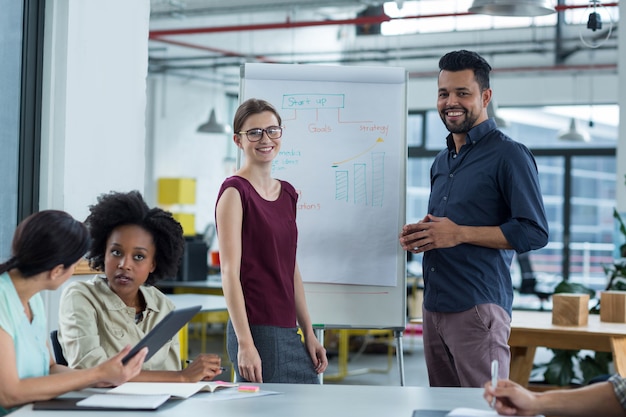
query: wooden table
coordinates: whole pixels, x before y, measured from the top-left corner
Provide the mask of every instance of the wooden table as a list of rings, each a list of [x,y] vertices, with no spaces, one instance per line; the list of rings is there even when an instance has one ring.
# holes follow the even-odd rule
[[[528,385],[537,346],[555,349],[574,350],[586,349],[595,351],[612,352],[615,369],[621,376],[626,376],[626,323],[617,323],[601,322],[599,315],[589,315],[588,326],[560,326],[552,325],[552,312],[526,311],[513,310],[511,330],[509,341],[511,349],[511,360],[510,379],[524,386]]]

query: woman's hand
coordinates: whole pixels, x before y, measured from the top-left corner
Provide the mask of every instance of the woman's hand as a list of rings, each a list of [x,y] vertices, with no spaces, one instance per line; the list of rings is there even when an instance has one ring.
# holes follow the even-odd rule
[[[102,373],[102,377],[98,379],[101,381],[95,385],[98,387],[102,387],[117,386],[133,378],[139,374],[148,351],[148,347],[145,347],[136,354],[125,364],[122,363],[122,360],[131,349],[130,344],[116,355],[96,367],[97,370]]]
[[[240,344],[238,351],[237,363],[238,361],[239,374],[248,381],[261,383],[263,382],[262,375],[262,364],[260,356],[255,346],[244,348]]]
[[[319,342],[316,337],[306,337],[305,340],[305,345],[308,352],[313,362],[315,369],[318,374],[323,373],[326,369],[328,365],[328,360],[326,354],[326,350]]]

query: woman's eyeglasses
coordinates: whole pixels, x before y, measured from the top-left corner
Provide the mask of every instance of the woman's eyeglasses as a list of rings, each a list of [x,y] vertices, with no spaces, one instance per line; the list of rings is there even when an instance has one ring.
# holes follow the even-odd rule
[[[281,138],[283,130],[283,127],[279,126],[270,126],[265,129],[257,128],[253,128],[246,131],[235,132],[238,134],[245,134],[247,138],[250,142],[256,142],[261,140],[264,132],[265,132],[270,139],[275,140]]]

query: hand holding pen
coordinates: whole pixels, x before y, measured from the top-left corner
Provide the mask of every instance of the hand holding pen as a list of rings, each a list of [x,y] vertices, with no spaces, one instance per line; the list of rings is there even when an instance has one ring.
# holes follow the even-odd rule
[[[181,371],[181,374],[185,382],[197,382],[201,380],[212,380],[226,369],[221,366],[221,359],[218,355],[212,354],[200,354],[192,361],[187,361],[188,366]]]
[[[219,368],[222,372],[226,371],[226,368],[222,366],[219,367]],[[190,360],[186,360],[185,362],[186,364],[190,364],[194,361]]]

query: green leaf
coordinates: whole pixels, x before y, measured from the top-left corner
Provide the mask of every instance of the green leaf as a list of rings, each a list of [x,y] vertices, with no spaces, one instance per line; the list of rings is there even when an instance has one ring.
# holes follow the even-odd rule
[[[602,363],[599,361],[588,355],[580,361],[579,365],[582,372],[583,377],[583,381],[586,385],[592,378],[605,374],[608,374],[609,372],[607,363]]]
[[[614,218],[618,221],[619,225],[619,229],[622,234],[626,237],[626,226],[619,213],[616,208],[614,208],[613,215]]]
[[[613,356],[611,352],[595,352],[595,356],[594,357],[596,362],[602,366],[605,367],[606,371],[605,373],[608,373],[608,367],[611,362],[612,362],[613,358]]]
[[[574,372],[573,359],[577,356],[579,351],[551,349],[554,353],[554,357],[548,362],[546,370],[544,374],[544,378],[547,383],[552,385],[563,386],[570,385],[573,380],[575,375]]]
[[[562,281],[554,288],[554,293],[566,293],[585,294],[589,294],[590,298],[593,298],[595,295],[595,290],[578,283],[574,283],[569,281]]]

